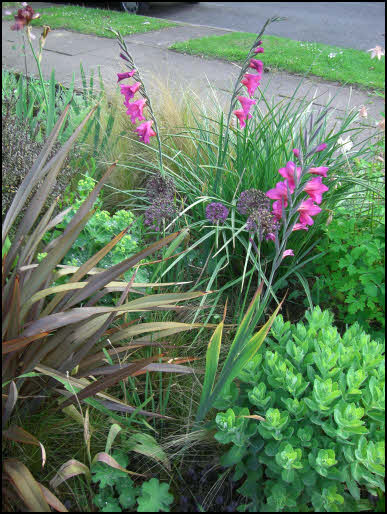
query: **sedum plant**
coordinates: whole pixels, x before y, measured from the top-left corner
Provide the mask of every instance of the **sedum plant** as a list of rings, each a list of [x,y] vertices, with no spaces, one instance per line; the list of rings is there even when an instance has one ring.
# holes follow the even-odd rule
[[[291,324],[279,316],[274,320],[264,351],[254,356],[239,373],[236,379],[217,402],[216,407],[222,411],[215,418],[216,440],[230,448],[221,458],[221,465],[235,468],[234,480],[245,479],[238,491],[249,500],[242,510],[251,512],[312,511],[322,512],[355,511],[371,508],[361,492],[377,495],[378,488],[384,491],[384,343],[372,341],[355,322],[341,337],[333,323],[333,315],[317,307],[311,312],[306,312],[306,323]]]

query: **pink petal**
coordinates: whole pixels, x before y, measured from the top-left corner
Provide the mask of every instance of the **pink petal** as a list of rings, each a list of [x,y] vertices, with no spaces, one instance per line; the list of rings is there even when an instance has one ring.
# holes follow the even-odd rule
[[[282,259],[286,257],[287,256],[294,256],[294,253],[292,249],[288,249],[284,251],[282,255]]]
[[[321,143],[323,144],[318,145],[315,151],[316,152],[320,152],[326,149],[327,148],[327,144],[325,143]]]
[[[312,200],[318,204],[320,204],[322,200],[322,194],[325,192],[329,190],[329,188],[322,183],[322,177],[315,177],[309,181],[305,184],[304,191],[309,195]]]
[[[292,150],[292,151],[295,156],[295,157],[299,159],[300,157],[300,150],[295,148],[295,149]]]
[[[327,173],[329,169],[328,167],[315,167],[309,169],[309,173],[319,175],[325,177],[327,176]]]

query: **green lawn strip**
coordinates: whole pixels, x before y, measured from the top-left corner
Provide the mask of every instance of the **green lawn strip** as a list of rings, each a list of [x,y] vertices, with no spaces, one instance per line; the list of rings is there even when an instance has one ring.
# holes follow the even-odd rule
[[[376,59],[371,60],[369,52],[344,48],[311,42],[303,42],[275,36],[262,36],[265,53],[256,57],[264,61],[264,65],[272,69],[284,70],[293,73],[303,73],[308,72],[324,79],[376,89],[383,90],[385,86],[384,59],[380,61]],[[173,44],[169,49],[189,54],[222,59],[235,62],[243,62],[257,34],[236,32],[220,36],[214,36],[199,38]]]
[[[41,14],[41,17],[33,21],[32,25],[37,26],[48,25],[53,29],[66,29],[77,32],[111,38],[116,37],[106,29],[109,26],[119,31],[124,36],[158,30],[168,27],[176,26],[176,24],[149,17],[133,15],[122,11],[116,11],[94,8],[88,8],[80,6],[62,6],[37,9],[35,10]],[[14,16],[5,16],[2,18],[12,20]]]

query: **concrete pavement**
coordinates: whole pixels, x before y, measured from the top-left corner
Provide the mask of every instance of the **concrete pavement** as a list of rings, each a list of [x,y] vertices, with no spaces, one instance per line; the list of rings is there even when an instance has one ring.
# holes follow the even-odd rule
[[[221,106],[227,110],[229,99],[229,92],[233,87],[240,68],[235,64],[215,59],[205,59],[198,56],[184,55],[167,49],[174,42],[199,37],[224,34],[229,31],[181,24],[179,26],[125,37],[125,40],[152,98],[152,103],[157,104],[160,93],[155,79],[163,79],[173,91],[176,99],[189,89],[195,92],[204,103],[212,103],[211,87],[215,89]],[[106,89],[116,88],[116,73],[122,70],[122,61],[119,57],[119,48],[116,40],[56,29],[49,33],[43,53],[42,66],[43,75],[47,80],[54,67],[57,80],[65,85],[70,83],[74,71],[76,78],[76,85],[81,86],[79,66],[82,61],[87,77],[93,69],[96,74],[99,65]],[[384,100],[365,91],[326,82],[314,77],[305,80],[297,93],[297,98],[312,97],[317,92],[316,105],[324,105],[330,98],[335,97],[331,105],[336,109],[331,124],[340,120],[347,109],[354,108],[359,109],[363,104],[367,107],[369,118],[361,123],[368,125],[367,135],[372,135],[375,131],[375,120],[380,120],[380,111],[384,110]],[[300,81],[300,77],[283,72],[269,72],[264,73],[261,88],[266,90],[266,98],[278,100],[292,96]],[[24,59],[20,50],[21,34],[10,30],[11,23],[2,21],[2,67],[24,72]],[[29,73],[37,75],[36,66],[31,57],[27,57]],[[37,27],[34,32],[39,36],[41,28]]]

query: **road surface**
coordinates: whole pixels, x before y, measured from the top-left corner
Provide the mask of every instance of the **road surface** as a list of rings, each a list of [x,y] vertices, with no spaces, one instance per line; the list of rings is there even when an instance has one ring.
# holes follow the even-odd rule
[[[287,17],[286,21],[269,25],[266,34],[290,38],[295,40],[312,41],[343,47],[352,48],[366,51],[378,44],[384,48],[385,35],[385,2],[224,2],[202,2],[193,4],[186,2],[150,2],[150,9],[145,13],[153,17],[248,32],[256,32],[260,29],[267,18],[277,15]]]

